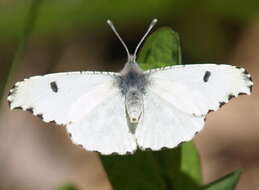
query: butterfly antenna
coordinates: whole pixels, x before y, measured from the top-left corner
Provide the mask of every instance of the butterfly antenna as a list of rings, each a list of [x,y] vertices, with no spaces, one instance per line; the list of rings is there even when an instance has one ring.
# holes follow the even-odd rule
[[[111,28],[120,41],[124,47],[127,53],[128,59],[130,58],[130,53],[127,46],[124,41],[123,41],[121,37],[117,31],[115,27],[111,21],[112,20],[107,20],[107,23]]]
[[[151,30],[157,22],[158,20],[157,19],[153,19],[150,24],[146,32],[139,42],[134,52],[134,57],[136,57],[137,52],[142,43]]]

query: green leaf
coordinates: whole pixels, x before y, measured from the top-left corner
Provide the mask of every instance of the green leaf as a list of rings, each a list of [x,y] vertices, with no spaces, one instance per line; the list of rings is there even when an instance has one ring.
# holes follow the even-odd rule
[[[10,79],[13,73],[15,73],[15,70],[19,63],[20,64],[21,63],[20,59],[21,59],[23,51],[26,47],[32,34],[35,27],[36,22],[38,17],[39,10],[43,0],[38,0],[36,1],[32,1],[30,2],[30,6],[27,13],[24,25],[24,30],[20,35],[20,41],[18,47],[16,51],[10,67],[6,76],[3,83],[4,85],[5,86],[1,87],[0,96],[0,101],[2,105],[4,96],[3,98],[4,93],[10,82]]]
[[[78,190],[72,185],[68,185],[70,184],[67,185],[63,185],[59,187],[58,187],[54,190]]]
[[[149,190],[166,190],[165,182],[159,172],[159,167],[156,161],[153,156],[153,153],[150,151],[138,151],[132,155],[121,156],[117,155],[105,156],[101,156],[101,159],[110,181],[114,189],[117,190],[123,189],[126,190],[144,190],[142,189]]]
[[[201,184],[202,182],[202,176],[200,163],[200,159],[199,155],[195,146],[192,142],[187,142],[183,144],[182,145],[182,159],[181,168],[182,172],[189,176],[190,178],[198,184]]]
[[[181,179],[179,177],[179,176],[181,172],[181,146],[178,147],[173,149],[169,149],[163,150],[157,152],[153,152],[154,157],[156,160],[159,167],[160,176],[162,176],[164,180],[168,190],[173,190],[171,189],[177,190],[177,185],[176,187],[177,180]]]
[[[201,179],[200,161],[198,153],[193,143],[191,142],[187,142],[174,149],[170,149],[153,153],[160,167],[160,172],[166,182],[168,186],[172,187],[176,190],[180,190],[184,189],[191,190],[197,190],[201,185],[202,177]]]
[[[180,190],[182,189],[195,190],[199,188],[197,187],[200,187],[202,183],[202,178],[199,155],[196,148],[192,142],[186,142],[181,145],[181,162],[179,163],[181,167],[179,173],[175,174],[176,176],[175,185],[176,189]]]
[[[233,190],[235,189],[238,182],[241,174],[241,170],[237,170],[233,172],[213,182],[209,184],[202,188],[202,190]]]
[[[138,60],[137,61],[144,70],[149,69],[167,66],[179,64],[181,64],[181,57],[180,42],[178,33],[177,33],[170,28],[168,27],[164,27],[159,29],[150,35],[147,39],[144,45],[139,54]]]

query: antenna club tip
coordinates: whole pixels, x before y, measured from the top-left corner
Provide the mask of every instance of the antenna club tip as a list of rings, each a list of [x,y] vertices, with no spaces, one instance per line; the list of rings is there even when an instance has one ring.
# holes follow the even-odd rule
[[[158,22],[158,19],[156,18],[152,20],[152,24],[154,24]]]
[[[112,23],[110,19],[106,19],[108,20],[106,21],[108,24],[112,24]]]

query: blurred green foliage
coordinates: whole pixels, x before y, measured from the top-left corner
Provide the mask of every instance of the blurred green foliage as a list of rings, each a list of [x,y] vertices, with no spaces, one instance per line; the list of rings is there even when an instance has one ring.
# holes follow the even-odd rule
[[[26,47],[33,31],[34,30],[36,21],[38,17],[39,9],[43,0],[36,0],[38,1],[33,1],[27,6],[28,8],[23,25],[23,29],[21,33],[19,35],[19,43],[17,49],[15,53],[11,64],[5,77],[3,81],[1,81],[0,85],[0,102],[2,103],[3,94],[8,83],[8,78],[10,78],[14,71],[17,66],[17,64],[21,64],[21,56],[23,51]]]
[[[85,25],[86,22],[89,27],[91,27],[102,25],[106,19],[110,18],[120,22],[120,25],[127,24],[136,19],[139,22],[149,20],[154,17],[162,18],[168,20],[173,20],[181,17],[190,16],[187,14],[195,12],[208,12],[212,15],[217,15],[221,17],[243,21],[258,16],[259,8],[257,0],[250,0],[245,2],[241,0],[231,0],[227,1],[219,0],[211,0],[203,1],[199,0],[195,1],[189,0],[146,0],[142,1],[134,0],[126,0],[122,1],[118,0],[107,1],[105,0],[95,1],[75,0],[71,1],[49,0],[44,0],[40,10],[36,30],[37,34],[50,34],[48,35],[63,34],[67,32],[64,32]],[[23,25],[28,9],[28,5],[34,0],[8,1],[5,0],[0,3],[0,40],[5,40],[19,35],[23,29]],[[191,20],[194,18],[188,18]]]

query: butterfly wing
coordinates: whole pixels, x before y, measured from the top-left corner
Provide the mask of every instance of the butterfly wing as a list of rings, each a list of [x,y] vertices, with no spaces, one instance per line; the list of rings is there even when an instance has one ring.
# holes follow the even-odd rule
[[[104,154],[118,153],[123,154],[133,152],[136,148],[136,144],[135,137],[129,132],[125,112],[125,105],[124,100],[118,87],[115,78],[119,75],[115,73],[87,72],[71,72],[69,73],[58,73],[32,77],[16,83],[13,89],[11,89],[8,98],[11,109],[20,108],[24,110],[30,111],[35,115],[39,116],[46,122],[54,121],[58,124],[62,124],[67,125],[67,130],[75,144],[81,144],[86,150],[98,151]]]
[[[113,85],[116,73],[102,72],[68,72],[66,73],[59,73],[49,74],[41,76],[34,76],[24,80],[16,83],[15,85],[10,91],[8,98],[7,98],[11,109],[21,109],[29,111],[43,119],[43,121],[48,122],[53,122],[64,125],[69,123],[75,116],[70,112],[71,108],[76,101],[84,94],[89,94],[89,100],[85,102],[91,105],[96,104],[102,99],[100,98],[95,100],[93,97],[95,92],[98,94],[98,97],[102,96],[103,98],[107,96],[105,90],[101,91],[97,89],[104,88],[106,89],[109,88]],[[81,111],[85,108],[83,107],[77,111]]]
[[[203,128],[205,115],[211,110],[216,110],[233,97],[243,94],[251,94],[252,83],[250,75],[242,68],[226,65],[203,64],[201,65],[183,65],[151,70],[146,72],[149,78],[150,82],[146,90],[146,93],[144,99],[144,113],[143,120],[137,128],[136,133],[137,143],[141,149],[146,149],[150,148],[153,150],[158,150],[164,147],[172,148],[185,141],[191,140],[197,132],[198,132]]]
[[[173,105],[169,103],[158,95],[149,90],[144,97],[144,114],[141,122],[137,128],[135,133],[137,141],[138,146],[142,149],[146,149],[159,150],[164,147],[172,148],[178,145],[179,143],[190,140],[194,137],[195,134],[203,128],[204,122],[204,117],[196,117],[182,111],[177,108]]]
[[[67,127],[67,130],[71,135],[72,140],[74,143],[82,145],[86,150],[97,151],[107,155],[108,154],[116,153],[121,154],[132,153],[137,147],[136,143],[135,138],[130,132],[127,123],[125,108],[125,98],[123,98],[120,91],[116,89],[109,98],[108,98],[78,120],[69,124]],[[75,105],[75,111],[77,106],[80,106],[80,104]]]
[[[147,72],[151,81],[150,90],[176,107],[184,112],[198,116],[205,116],[210,111],[214,111],[229,101],[230,99],[239,95],[247,94],[251,93],[253,83],[250,74],[244,69],[229,65],[203,64],[199,64],[195,65],[182,65],[151,70]]]

